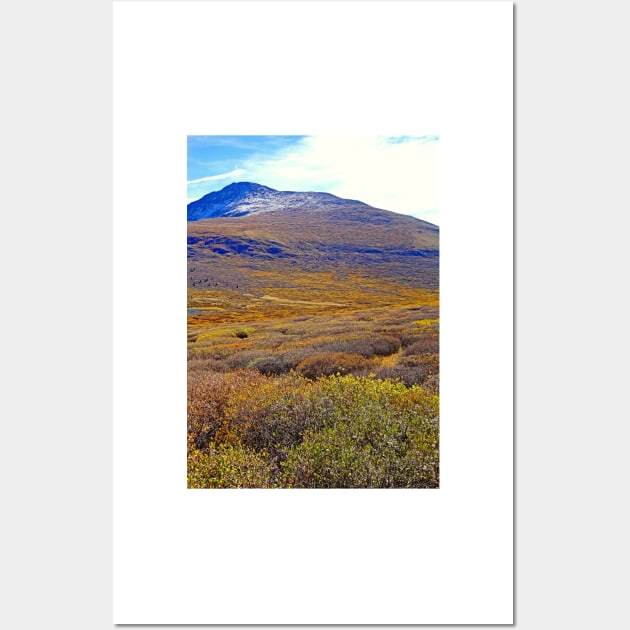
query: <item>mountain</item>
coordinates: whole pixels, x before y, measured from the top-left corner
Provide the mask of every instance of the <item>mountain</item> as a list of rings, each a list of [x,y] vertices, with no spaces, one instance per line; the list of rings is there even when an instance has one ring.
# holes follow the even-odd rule
[[[359,201],[343,199],[327,193],[309,192],[282,192],[256,183],[240,182],[211,193],[188,205],[188,285],[190,290],[222,289],[265,293],[275,288],[298,293],[308,286],[311,293],[322,283],[336,283],[338,295],[342,297],[349,287],[360,289],[368,300],[383,295],[401,295],[414,288],[437,292],[439,284],[439,227],[413,217],[375,208]]]
[[[207,218],[243,216],[281,210],[285,211],[304,210],[316,211],[324,209],[339,209],[359,207],[368,208],[367,204],[358,201],[343,199],[328,193],[280,191],[256,183],[246,182],[237,182],[229,185],[218,191],[212,192],[199,199],[188,204],[188,221],[194,221]]]

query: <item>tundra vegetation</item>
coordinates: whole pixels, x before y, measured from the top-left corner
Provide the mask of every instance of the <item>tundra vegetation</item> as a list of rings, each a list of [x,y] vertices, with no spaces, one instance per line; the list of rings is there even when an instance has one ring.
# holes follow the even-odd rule
[[[344,232],[332,219],[323,231],[321,217],[284,215],[278,227],[274,214],[188,222],[188,488],[439,488],[439,302],[437,250],[437,238],[418,230],[412,256],[402,247],[415,224],[410,222],[397,232],[397,219],[383,231],[361,229],[356,220]],[[389,213],[374,216],[380,221],[389,220]]]
[[[437,293],[420,291],[405,291],[386,306],[360,309],[369,298],[359,285],[341,287],[329,280],[330,292],[326,293],[326,282],[319,277],[318,290],[328,303],[344,299],[344,307],[307,303],[308,291],[279,291],[267,286],[260,297],[226,290],[189,290],[188,339],[188,486],[192,488],[324,488],[437,487],[439,483],[439,327]],[[274,291],[279,299],[264,299]]]

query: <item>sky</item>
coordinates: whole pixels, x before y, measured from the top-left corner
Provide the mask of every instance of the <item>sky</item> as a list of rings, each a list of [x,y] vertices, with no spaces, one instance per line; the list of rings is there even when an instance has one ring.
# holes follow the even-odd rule
[[[438,136],[188,136],[188,203],[212,191],[219,190],[231,183],[242,181],[254,182],[279,190],[328,192],[343,198],[355,199],[376,207],[409,215],[438,224]]]

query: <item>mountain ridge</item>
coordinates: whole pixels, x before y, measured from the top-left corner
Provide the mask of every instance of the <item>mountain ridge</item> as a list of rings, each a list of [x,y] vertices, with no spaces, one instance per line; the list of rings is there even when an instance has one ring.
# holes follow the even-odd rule
[[[391,211],[375,208],[361,201],[342,198],[326,192],[308,191],[304,192],[290,191],[281,191],[253,182],[236,182],[226,186],[220,190],[211,192],[187,205],[187,221],[196,221],[207,219],[247,216],[279,211],[286,212],[294,212],[298,210],[318,213],[343,211],[347,214],[354,212],[354,219],[361,219],[360,213],[387,212]],[[434,225],[423,221],[429,225]]]

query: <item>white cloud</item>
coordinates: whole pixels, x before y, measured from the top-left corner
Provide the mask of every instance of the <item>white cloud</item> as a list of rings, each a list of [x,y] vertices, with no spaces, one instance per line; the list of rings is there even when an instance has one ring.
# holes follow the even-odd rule
[[[438,223],[438,136],[411,137],[407,136],[392,138],[373,136],[309,136],[286,148],[251,154],[246,159],[241,158],[239,167],[229,172],[189,181],[188,202],[224,185],[213,183],[218,180],[249,181],[269,186],[278,190],[315,191],[329,192],[341,197],[359,200],[376,207],[414,216]]]
[[[204,177],[188,181],[187,184],[190,185],[196,184],[209,181],[213,181],[231,178],[232,177],[236,177],[246,172],[244,169],[236,169],[232,171],[227,173],[226,173]]]
[[[325,191],[342,197],[360,200],[376,207],[412,215],[435,222],[438,208],[438,144],[435,137],[402,138],[390,139],[383,137],[351,137],[314,136],[303,139],[299,144],[270,158],[259,160],[253,159],[244,164],[248,173],[248,179],[281,190],[308,190]]]

